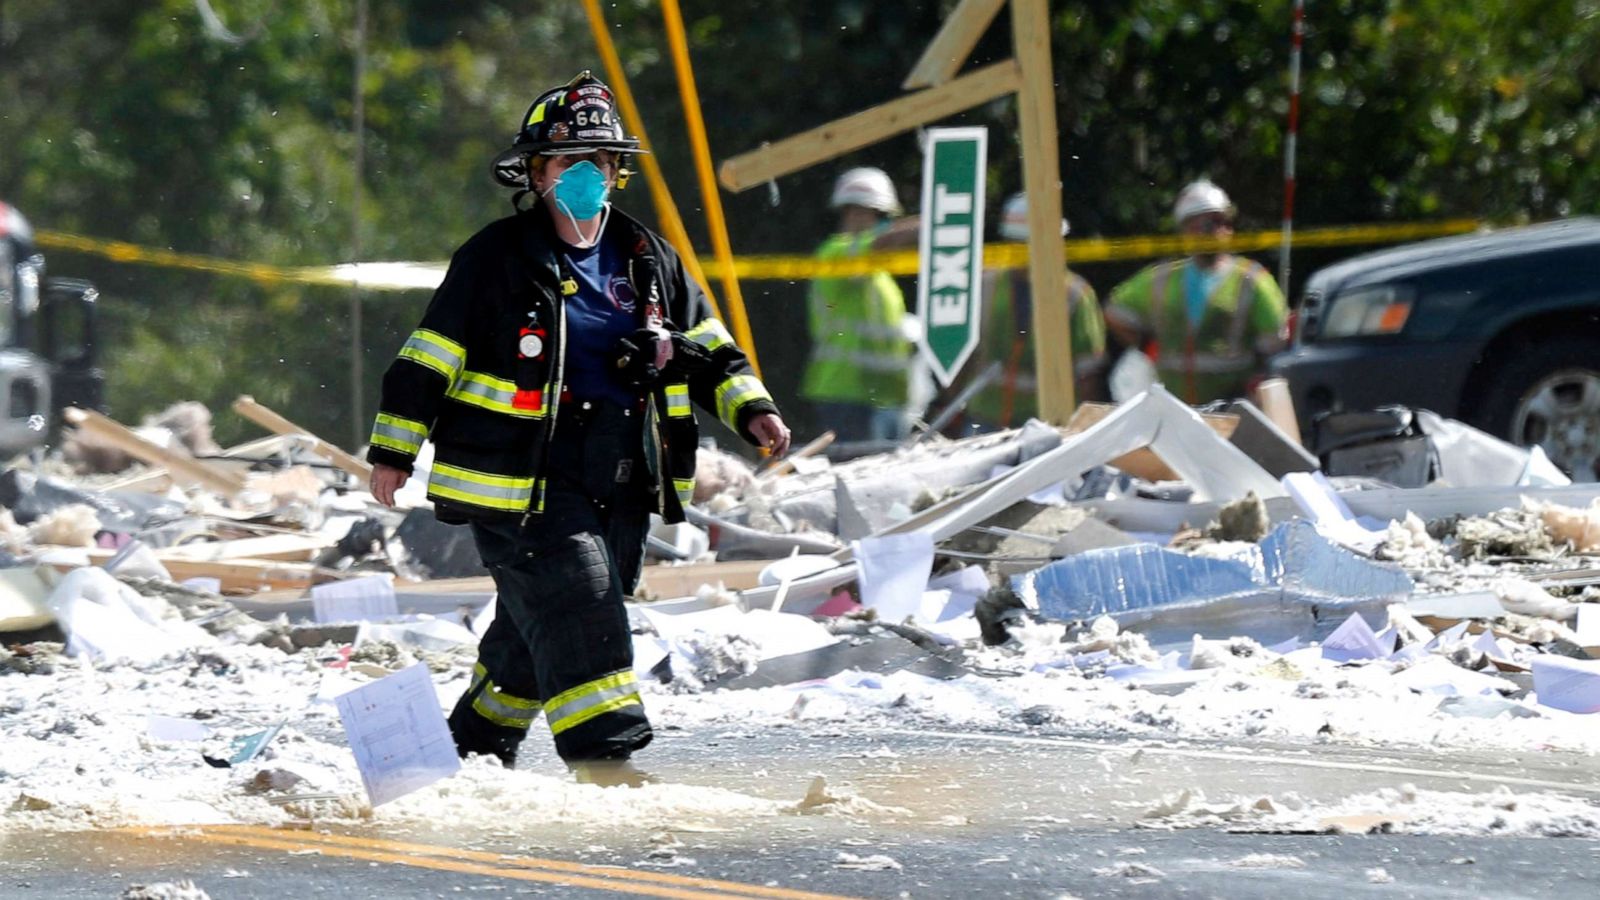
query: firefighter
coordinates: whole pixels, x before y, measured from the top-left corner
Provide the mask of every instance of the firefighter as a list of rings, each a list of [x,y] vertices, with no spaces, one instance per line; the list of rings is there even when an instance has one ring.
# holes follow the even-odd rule
[[[1192,405],[1247,396],[1267,357],[1285,347],[1286,302],[1273,278],[1257,262],[1209,248],[1186,259],[1169,260],[1147,267],[1114,289],[1106,315],[1108,327],[1123,346],[1149,349],[1162,383],[1175,395]],[[1234,205],[1222,188],[1203,178],[1186,186],[1175,199],[1174,217],[1183,235],[1224,239],[1233,236]]]
[[[811,356],[801,382],[800,395],[812,403],[819,426],[833,430],[840,441],[899,440],[907,431],[914,345],[907,332],[907,312],[902,291],[888,272],[878,271],[865,276],[814,279],[808,298],[808,319],[812,341]],[[864,167],[847,170],[836,181],[829,204],[838,211],[838,229],[824,241],[815,254],[819,260],[841,259],[891,248],[916,246],[916,218],[898,218],[902,211],[891,179],[881,168]]]
[[[997,361],[1002,367],[998,375],[967,402],[963,432],[1015,427],[1038,414],[1038,395],[1029,274],[1025,268],[1002,271],[988,270],[983,275],[983,317],[978,347],[945,394],[953,396]],[[1076,396],[1080,402],[1104,397],[1105,325],[1094,289],[1079,274],[1065,271],[1067,308],[1071,323],[1071,344]],[[1017,192],[1004,203],[997,232],[1001,240],[1028,241],[1027,195]],[[1069,231],[1069,223],[1063,218],[1060,231],[1063,238]]]
[[[559,754],[584,782],[636,784],[644,778],[627,760],[653,737],[633,673],[631,637],[624,601],[639,579],[650,512],[679,523],[692,496],[698,430],[690,402],[714,413],[741,437],[778,455],[787,449],[790,435],[770,395],[665,240],[608,202],[612,190],[623,186],[639,140],[625,136],[610,89],[586,71],[534,100],[511,146],[493,160],[496,181],[516,190],[514,215],[489,224],[459,248],[421,320],[386,373],[371,439],[372,493],[391,506],[425,439],[435,446],[427,493],[441,522],[470,524],[477,547],[498,588],[497,613],[481,640],[474,678],[448,718],[459,754],[492,754],[510,767],[530,726],[542,711]]]

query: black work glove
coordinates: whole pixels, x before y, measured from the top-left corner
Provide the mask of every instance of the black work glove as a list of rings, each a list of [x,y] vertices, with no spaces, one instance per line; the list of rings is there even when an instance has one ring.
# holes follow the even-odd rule
[[[661,328],[641,328],[617,340],[614,350],[614,364],[618,377],[626,386],[636,389],[650,389],[660,381],[662,370],[673,357],[673,346],[670,333]]]
[[[713,363],[711,352],[706,348],[680,332],[671,332],[671,338],[673,349],[671,365],[665,370],[666,377],[673,381],[687,381],[711,367]]]

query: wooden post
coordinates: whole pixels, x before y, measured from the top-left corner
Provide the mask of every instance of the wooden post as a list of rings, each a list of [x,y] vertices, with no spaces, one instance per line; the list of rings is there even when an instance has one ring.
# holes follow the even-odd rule
[[[102,439],[147,464],[164,467],[175,481],[202,486],[226,497],[232,497],[244,489],[244,480],[235,475],[212,468],[201,461],[166,449],[146,440],[116,421],[94,411],[68,407],[63,413],[63,418],[68,422]]]
[[[662,233],[679,253],[688,273],[705,292],[714,316],[722,320],[723,315],[707,280],[655,156],[650,153],[641,153],[636,158],[644,172],[647,187],[650,192]],[[584,0],[584,6],[596,45],[627,129],[640,139],[641,149],[649,150],[651,146],[618,53],[608,31],[598,0]]]
[[[1028,198],[1030,242],[1029,269],[1032,300],[1032,331],[1037,369],[1039,414],[1043,420],[1059,426],[1067,422],[1075,406],[1070,317],[1067,308],[1064,247],[1060,233],[1061,210],[1060,206],[1061,184],[1047,0],[1012,0],[1013,43],[1022,75],[1018,94],[1024,169],[1024,189]]]
[[[694,78],[680,9],[677,0],[663,0],[661,4],[685,117],[700,183],[707,222],[730,316],[729,321],[734,337],[745,354],[756,377],[762,376],[759,361],[737,277],[732,265],[733,256],[725,222]]]
[[[941,85],[951,80],[968,57],[1006,0],[962,0],[950,14],[902,85],[903,90],[915,90]]]
[[[1018,90],[1021,77],[1016,60],[1005,60],[975,71],[940,86],[908,95],[726,160],[719,169],[720,180],[727,189],[738,192],[872,144],[931,122],[963,111]]]
[[[309,450],[356,478],[363,486],[370,480],[372,469],[369,464],[330,444],[310,432],[255,401],[248,394],[238,398],[233,405],[234,411],[271,432],[282,435],[303,435],[310,439]]]

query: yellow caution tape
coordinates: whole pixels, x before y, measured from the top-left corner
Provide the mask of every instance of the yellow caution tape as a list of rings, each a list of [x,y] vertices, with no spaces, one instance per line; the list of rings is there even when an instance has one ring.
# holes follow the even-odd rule
[[[35,234],[40,247],[81,252],[121,262],[191,270],[247,279],[265,284],[286,283],[360,287],[371,290],[404,290],[431,289],[443,279],[444,263],[367,263],[332,266],[294,267],[234,261],[52,231],[40,231]],[[1213,250],[1248,252],[1276,249],[1283,239],[1280,231],[1262,231],[1235,235],[1225,240],[1184,236],[1140,236],[1124,238],[1072,238],[1064,241],[1068,264],[1157,258]],[[915,275],[919,269],[919,256],[913,249],[823,261],[810,256],[758,255],[735,257],[733,269],[739,279],[800,281],[821,277],[850,277],[884,271],[894,275]],[[1483,226],[1478,220],[1461,219],[1436,222],[1356,225],[1296,231],[1292,240],[1296,248],[1386,244],[1471,232]],[[998,271],[1026,267],[1029,253],[1024,243],[1000,243],[985,246],[984,266]],[[703,262],[707,277],[721,277],[717,261]]]
[[[1158,258],[1214,250],[1250,252],[1279,248],[1283,236],[1279,230],[1235,234],[1230,240],[1176,235],[1117,238],[1078,238],[1064,240],[1068,264]],[[895,275],[915,275],[919,270],[919,254],[913,249],[826,260],[794,256],[744,256],[734,259],[735,273],[743,280],[806,280],[819,277],[850,277],[883,271]],[[1295,232],[1292,245],[1297,248],[1385,244],[1465,233],[1477,230],[1483,224],[1476,220],[1463,219],[1424,223],[1380,224],[1309,229]],[[986,244],[984,254],[984,268],[1001,270],[1026,267],[1029,254],[1025,243]],[[704,265],[708,276],[716,272],[716,262]]]

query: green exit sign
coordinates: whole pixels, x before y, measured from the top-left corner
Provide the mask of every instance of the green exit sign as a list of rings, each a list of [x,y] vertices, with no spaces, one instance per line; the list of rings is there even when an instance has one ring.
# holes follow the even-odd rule
[[[985,128],[930,129],[926,134],[920,229],[920,266],[918,284],[918,309],[924,325],[920,348],[941,385],[948,385],[978,344],[981,318],[981,286],[983,251],[983,223],[987,133]]]

